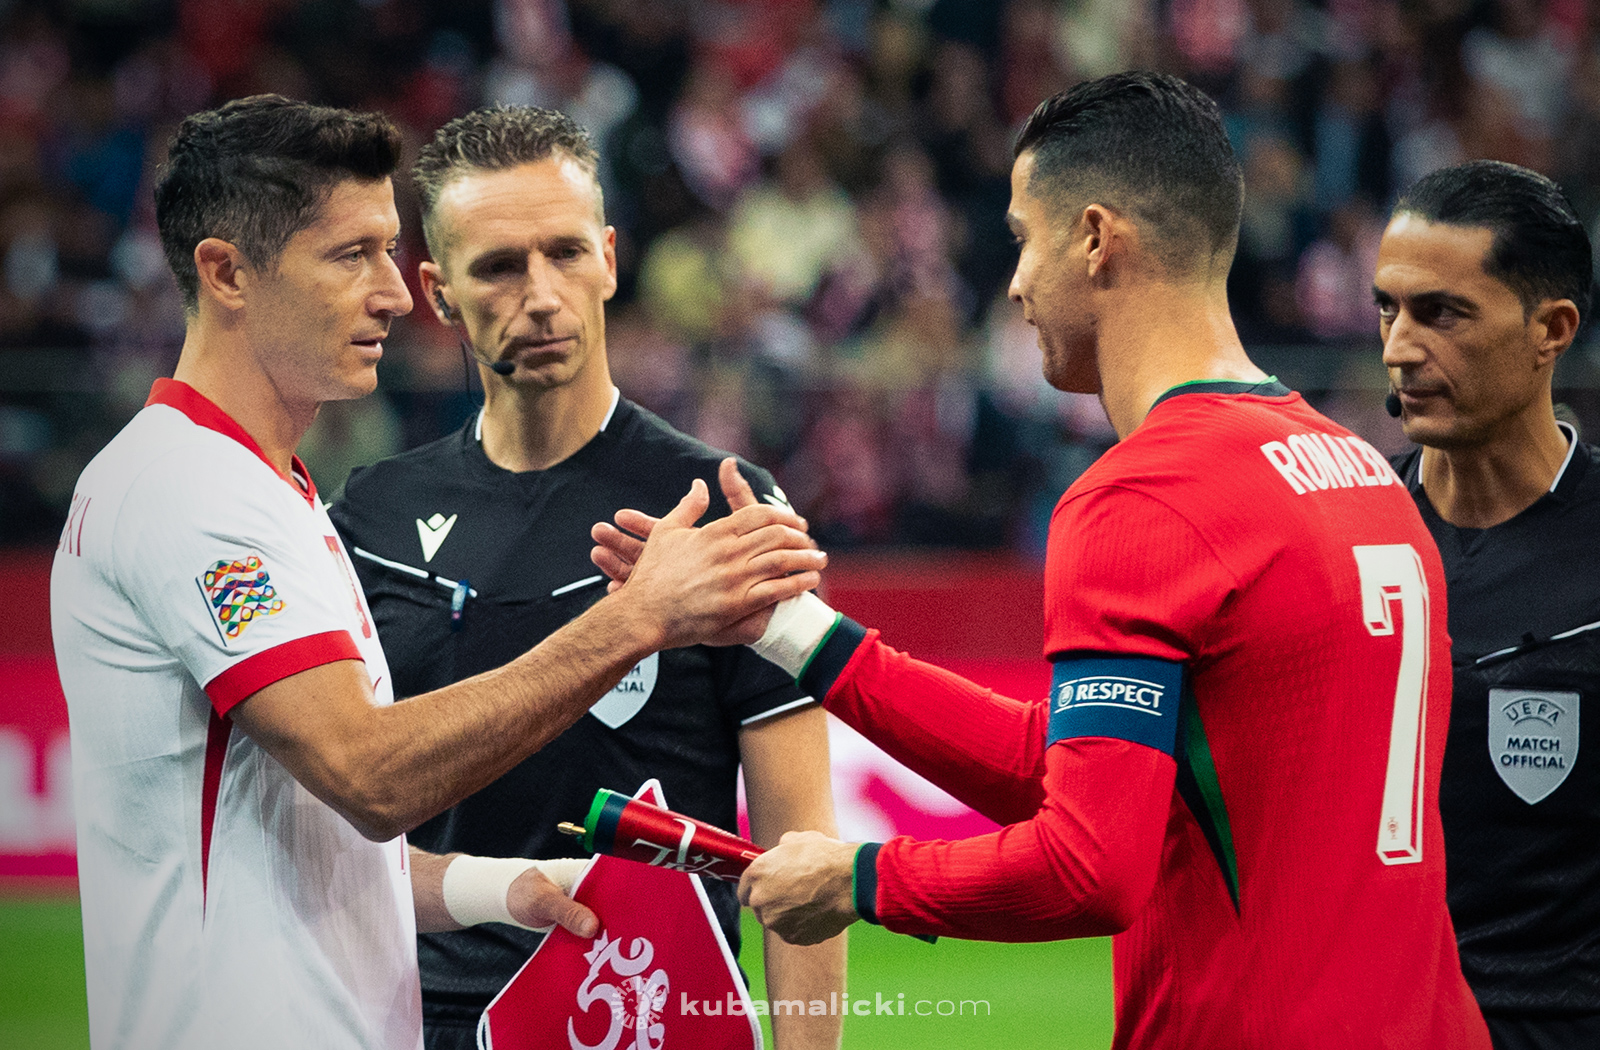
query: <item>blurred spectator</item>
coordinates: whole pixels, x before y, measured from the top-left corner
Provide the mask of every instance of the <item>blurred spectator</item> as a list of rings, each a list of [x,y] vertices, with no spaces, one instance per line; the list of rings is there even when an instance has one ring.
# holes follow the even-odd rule
[[[1555,132],[1563,113],[1575,45],[1563,27],[1544,18],[1547,5],[1539,0],[1493,0],[1491,21],[1470,31],[1462,42],[1462,61],[1469,76],[1481,85],[1492,88],[1512,104],[1521,125],[1531,137],[1547,139]]]
[[[793,142],[776,159],[773,181],[753,184],[737,199],[729,219],[728,246],[742,276],[759,283],[778,303],[799,307],[813,296],[825,275],[843,265],[846,260],[859,251],[854,203],[829,177],[812,145],[803,139]]]
[[[719,211],[727,210],[741,191],[760,176],[760,161],[756,147],[745,127],[737,86],[728,73],[705,62],[693,67],[682,97],[672,115],[669,130],[671,153],[688,186],[702,202]]]
[[[714,214],[705,209],[692,220],[655,238],[649,246],[640,267],[639,294],[654,319],[668,335],[692,344],[706,344],[720,332],[729,295],[728,285],[737,278],[728,273],[729,256],[722,224]]]
[[[1251,139],[1243,154],[1245,193],[1237,258],[1230,284],[1239,291],[1243,322],[1256,321],[1276,338],[1287,338],[1302,326],[1294,290],[1295,272],[1299,254],[1308,240],[1312,221],[1306,159],[1286,137],[1263,133]]]
[[[1391,144],[1379,105],[1381,94],[1375,70],[1371,62],[1342,59],[1333,63],[1322,100],[1315,113],[1313,126],[1314,194],[1317,207],[1325,211],[1339,206],[1358,194],[1374,201],[1387,202],[1390,198],[1388,160]]]
[[[1299,260],[1295,297],[1306,325],[1316,337],[1326,340],[1356,340],[1370,338],[1376,329],[1376,313],[1370,296],[1376,265],[1378,246],[1383,230],[1383,220],[1371,203],[1361,197],[1349,198],[1332,210],[1328,218],[1327,233],[1308,247]]]

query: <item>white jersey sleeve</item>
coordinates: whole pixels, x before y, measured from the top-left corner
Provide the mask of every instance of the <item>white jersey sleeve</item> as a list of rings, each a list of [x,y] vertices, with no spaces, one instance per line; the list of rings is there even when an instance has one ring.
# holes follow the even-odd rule
[[[247,472],[238,471],[240,453],[217,440],[218,448],[175,451],[146,466],[124,497],[112,539],[110,567],[119,589],[208,694],[220,714],[266,685],[310,667],[340,659],[362,659],[354,634],[371,638],[372,627],[333,529],[321,511],[257,463]],[[214,482],[196,484],[196,473],[219,475]],[[316,527],[284,528],[286,518]]]

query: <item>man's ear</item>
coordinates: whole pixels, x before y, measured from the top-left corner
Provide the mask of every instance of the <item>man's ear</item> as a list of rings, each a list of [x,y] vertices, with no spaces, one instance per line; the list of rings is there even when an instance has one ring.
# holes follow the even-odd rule
[[[1580,322],[1580,313],[1571,299],[1546,300],[1536,307],[1530,320],[1533,327],[1538,366],[1542,368],[1551,364],[1564,352],[1574,339]]]
[[[1080,215],[1076,236],[1086,255],[1087,275],[1091,280],[1109,280],[1112,274],[1111,267],[1113,259],[1124,251],[1122,223],[1116,214],[1102,205],[1092,204],[1086,206]]]
[[[420,262],[418,270],[419,282],[425,298],[437,319],[447,327],[453,325],[455,308],[450,306],[446,283],[440,266],[432,260]]]
[[[244,274],[249,265],[242,252],[232,243],[214,237],[201,240],[194,249],[194,261],[201,290],[226,309],[239,310],[245,305],[245,290],[249,278]]]
[[[614,295],[617,289],[616,232],[614,227],[609,225],[604,228],[602,238],[602,256],[608,272],[608,281],[602,300],[609,301]]]

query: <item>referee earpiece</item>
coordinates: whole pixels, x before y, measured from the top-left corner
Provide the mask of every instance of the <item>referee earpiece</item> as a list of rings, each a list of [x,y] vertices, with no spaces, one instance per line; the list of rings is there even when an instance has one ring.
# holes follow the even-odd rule
[[[515,371],[515,364],[511,361],[492,361],[480,356],[468,342],[465,328],[459,324],[458,314],[448,304],[440,288],[434,288],[434,302],[439,310],[445,317],[447,324],[456,329],[463,351],[499,376],[509,376]]]
[[[444,316],[447,323],[454,324],[456,320],[455,313],[449,306],[443,294],[441,289],[436,288],[434,292],[434,302],[439,310]]]

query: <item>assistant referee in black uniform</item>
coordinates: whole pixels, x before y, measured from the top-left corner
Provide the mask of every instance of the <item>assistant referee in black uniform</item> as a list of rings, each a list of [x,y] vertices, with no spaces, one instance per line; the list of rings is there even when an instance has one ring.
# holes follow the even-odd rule
[[[1390,412],[1399,414],[1408,437],[1422,447],[1394,460],[1441,552],[1447,579],[1454,691],[1440,802],[1446,839],[1449,902],[1465,971],[1499,1048],[1600,1048],[1600,708],[1600,481],[1600,453],[1554,416],[1552,390],[1554,364],[1573,341],[1592,294],[1591,246],[1583,226],[1557,185],[1532,171],[1499,162],[1478,161],[1428,174],[1403,196],[1382,239],[1374,287],[1391,384]]]
[[[451,120],[423,150],[414,169],[432,261],[420,265],[425,298],[477,360],[485,391],[485,409],[456,434],[353,473],[330,513],[353,553],[390,663],[397,697],[409,696],[502,665],[604,596],[606,583],[589,560],[591,526],[627,506],[659,514],[671,508],[696,476],[709,482],[713,517],[729,512],[715,479],[723,455],[622,398],[610,380],[603,306],[616,289],[615,231],[605,224],[596,153],[583,129],[561,113],[528,107],[496,107]],[[788,676],[744,647],[699,646],[651,655],[570,729],[495,783],[411,833],[412,841],[440,853],[475,852],[484,856],[554,858],[578,852],[554,826],[582,817],[598,787],[632,792],[648,777],[658,777],[673,809],[733,829],[737,772],[743,766],[753,837],[770,846],[787,830],[834,829],[825,714]],[[420,937],[425,1042],[430,1050],[476,1047],[477,1017],[537,946],[539,934],[499,923]],[[765,957],[770,999],[825,1003],[844,986],[843,937],[816,947],[794,947],[769,937]],[[773,1015],[779,1048],[838,1047],[839,1017],[810,1015]],[[738,904],[730,884],[705,884],[732,947],[738,951]],[[769,475],[744,463],[746,480],[769,502],[784,501]]]

